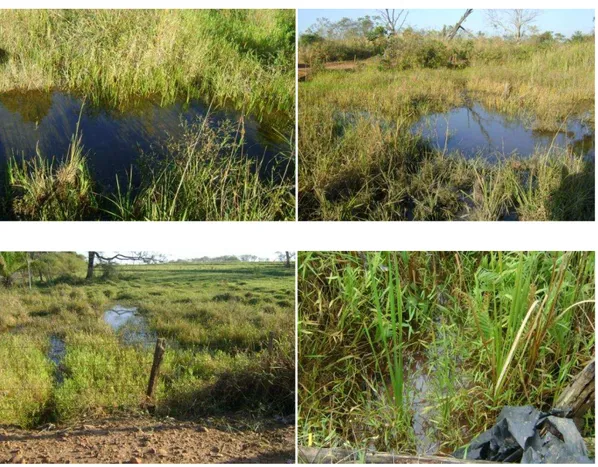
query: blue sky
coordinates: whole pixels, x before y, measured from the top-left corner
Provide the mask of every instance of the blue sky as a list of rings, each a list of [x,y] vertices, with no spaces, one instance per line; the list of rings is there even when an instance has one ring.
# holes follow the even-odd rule
[[[553,10],[547,9],[542,11],[535,24],[542,31],[550,30],[569,36],[575,31],[580,30],[585,33],[590,33],[593,29],[594,10]],[[455,24],[463,13],[465,9],[421,10],[409,10],[409,15],[406,24],[418,29],[422,28],[427,29],[441,28],[445,24]],[[301,34],[320,17],[328,18],[332,21],[336,21],[344,17],[355,18],[367,15],[373,16],[378,14],[376,10],[332,9],[304,10],[300,9],[298,15],[298,29]],[[464,24],[469,31],[476,33],[481,30],[487,33],[493,33],[493,29],[489,26],[486,20],[486,10],[474,10]]]

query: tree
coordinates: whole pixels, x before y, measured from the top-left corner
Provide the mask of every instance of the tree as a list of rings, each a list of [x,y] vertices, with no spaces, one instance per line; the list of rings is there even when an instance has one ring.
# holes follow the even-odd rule
[[[400,10],[390,9],[383,10],[379,10],[380,15],[383,22],[390,36],[391,35],[396,35],[400,32],[403,27],[408,16],[408,12],[404,9]]]
[[[289,268],[291,267],[291,260],[295,258],[296,254],[295,252],[286,251],[284,252],[275,252],[278,256],[278,260],[282,262],[285,262],[285,266]]]
[[[86,279],[90,281],[93,277],[96,258],[101,262],[111,263],[115,261],[124,261],[141,262],[148,264],[163,262],[165,258],[160,255],[151,254],[146,252],[135,252],[131,255],[126,255],[118,253],[110,257],[101,255],[100,253],[93,251],[88,251],[88,262]]]
[[[541,13],[539,10],[534,10],[515,9],[511,10],[489,10],[487,14],[488,20],[491,26],[507,35],[513,36],[517,42],[520,42]]]
[[[23,270],[28,268],[28,254],[23,252],[0,252],[0,277],[7,288],[13,284],[13,279],[15,274]]]

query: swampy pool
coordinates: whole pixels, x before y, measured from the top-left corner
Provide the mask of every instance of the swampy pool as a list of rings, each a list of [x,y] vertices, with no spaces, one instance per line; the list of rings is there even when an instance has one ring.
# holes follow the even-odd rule
[[[490,161],[495,161],[503,156],[509,156],[515,153],[524,158],[533,154],[535,149],[554,147],[567,148],[578,154],[583,154],[585,158],[594,160],[595,150],[594,130],[581,119],[571,120],[558,132],[532,130],[519,119],[511,118],[499,113],[489,111],[480,104],[476,103],[470,106],[454,108],[448,112],[427,115],[419,120],[413,127],[413,132],[421,135],[439,149],[449,152],[458,151],[466,157],[471,158],[480,154]]]
[[[120,334],[123,343],[128,344],[139,344],[144,347],[151,347],[155,341],[156,335],[150,331],[147,319],[143,316],[138,314],[138,309],[135,307],[124,307],[120,305],[114,305],[111,309],[104,312],[103,319],[106,324],[111,327],[113,331]]]
[[[86,103],[83,109],[80,125],[82,140],[87,155],[94,180],[108,191],[114,188],[116,174],[124,176],[133,167],[133,175],[139,155],[143,152],[147,152],[165,142],[169,136],[175,138],[183,134],[182,122],[192,122],[208,114],[209,105],[201,101],[180,102],[162,107],[157,99],[144,99],[118,111],[96,106]],[[60,91],[46,92],[31,91],[0,94],[0,173],[11,156],[30,158],[35,155],[37,145],[42,155],[59,159],[65,155],[78,121],[83,101],[80,97]],[[263,163],[264,174],[272,167],[281,151],[288,149],[288,143],[266,123],[245,115],[244,119],[245,135],[245,154]],[[213,126],[225,119],[229,119],[236,123],[240,120],[241,114],[231,109],[223,108],[216,110],[212,108],[209,112]]]

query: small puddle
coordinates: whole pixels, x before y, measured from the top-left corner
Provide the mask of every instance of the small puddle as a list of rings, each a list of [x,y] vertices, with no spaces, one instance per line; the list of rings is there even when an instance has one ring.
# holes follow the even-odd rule
[[[433,393],[432,380],[430,374],[425,371],[425,357],[421,356],[415,360],[411,368],[407,382],[411,405],[413,412],[412,425],[416,441],[416,451],[418,455],[432,455],[438,452],[440,445],[431,435],[433,432],[433,425],[431,421],[435,413],[431,399]]]
[[[56,366],[54,377],[57,384],[61,384],[64,380],[64,369],[62,365],[62,362],[66,354],[66,345],[63,339],[55,335],[50,335],[50,345],[47,354],[47,358],[55,364]]]
[[[545,149],[551,147],[566,148],[571,151],[593,160],[595,153],[595,139],[593,129],[581,120],[572,120],[559,132],[529,130],[520,119],[509,118],[502,114],[489,111],[479,104],[475,103],[468,107],[458,107],[447,112],[428,115],[420,119],[412,128],[413,133],[420,134],[437,148],[448,152],[457,151],[469,158],[482,154],[487,159],[493,162],[505,155],[516,153],[523,157],[530,157],[538,147]]]
[[[84,106],[80,126],[83,144],[88,157],[93,178],[107,191],[115,189],[115,175],[123,176],[133,166],[134,182],[139,182],[139,170],[135,170],[140,154],[164,143],[169,136],[177,139],[183,135],[182,122],[193,122],[209,113],[213,126],[227,118],[237,123],[243,117],[245,132],[244,153],[264,164],[264,171],[273,166],[281,150],[288,150],[288,145],[266,120],[260,121],[231,109],[209,110],[209,105],[201,101],[179,102],[162,108],[157,100],[145,99],[133,103],[121,112],[93,106],[88,103]],[[0,93],[0,174],[11,155],[30,157],[35,155],[37,145],[42,156],[61,158],[65,156],[77,123],[83,100],[75,95],[59,91],[47,92],[30,91]],[[280,125],[281,119],[271,119]]]
[[[116,305],[111,309],[106,311],[103,316],[103,320],[107,324],[119,335],[124,343],[130,345],[137,344],[143,346],[151,347],[155,342],[156,335],[150,331],[146,318],[138,314],[137,307],[124,307],[120,305]]]

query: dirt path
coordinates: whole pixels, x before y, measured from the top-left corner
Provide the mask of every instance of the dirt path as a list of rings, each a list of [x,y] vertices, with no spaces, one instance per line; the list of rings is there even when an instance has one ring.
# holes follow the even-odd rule
[[[285,425],[272,421],[253,422],[254,427],[234,420],[218,419],[203,420],[203,424],[177,421],[173,419],[122,418],[91,421],[87,424],[57,429],[50,425],[43,430],[24,430],[0,427],[0,463],[294,463],[295,453],[295,431],[293,425]]]
[[[341,61],[339,62],[329,62],[324,64],[324,68],[327,70],[346,70],[344,71],[354,70],[358,68],[360,62],[352,61]],[[299,81],[304,81],[309,74],[311,69],[307,64],[303,63],[298,63],[298,77]]]

